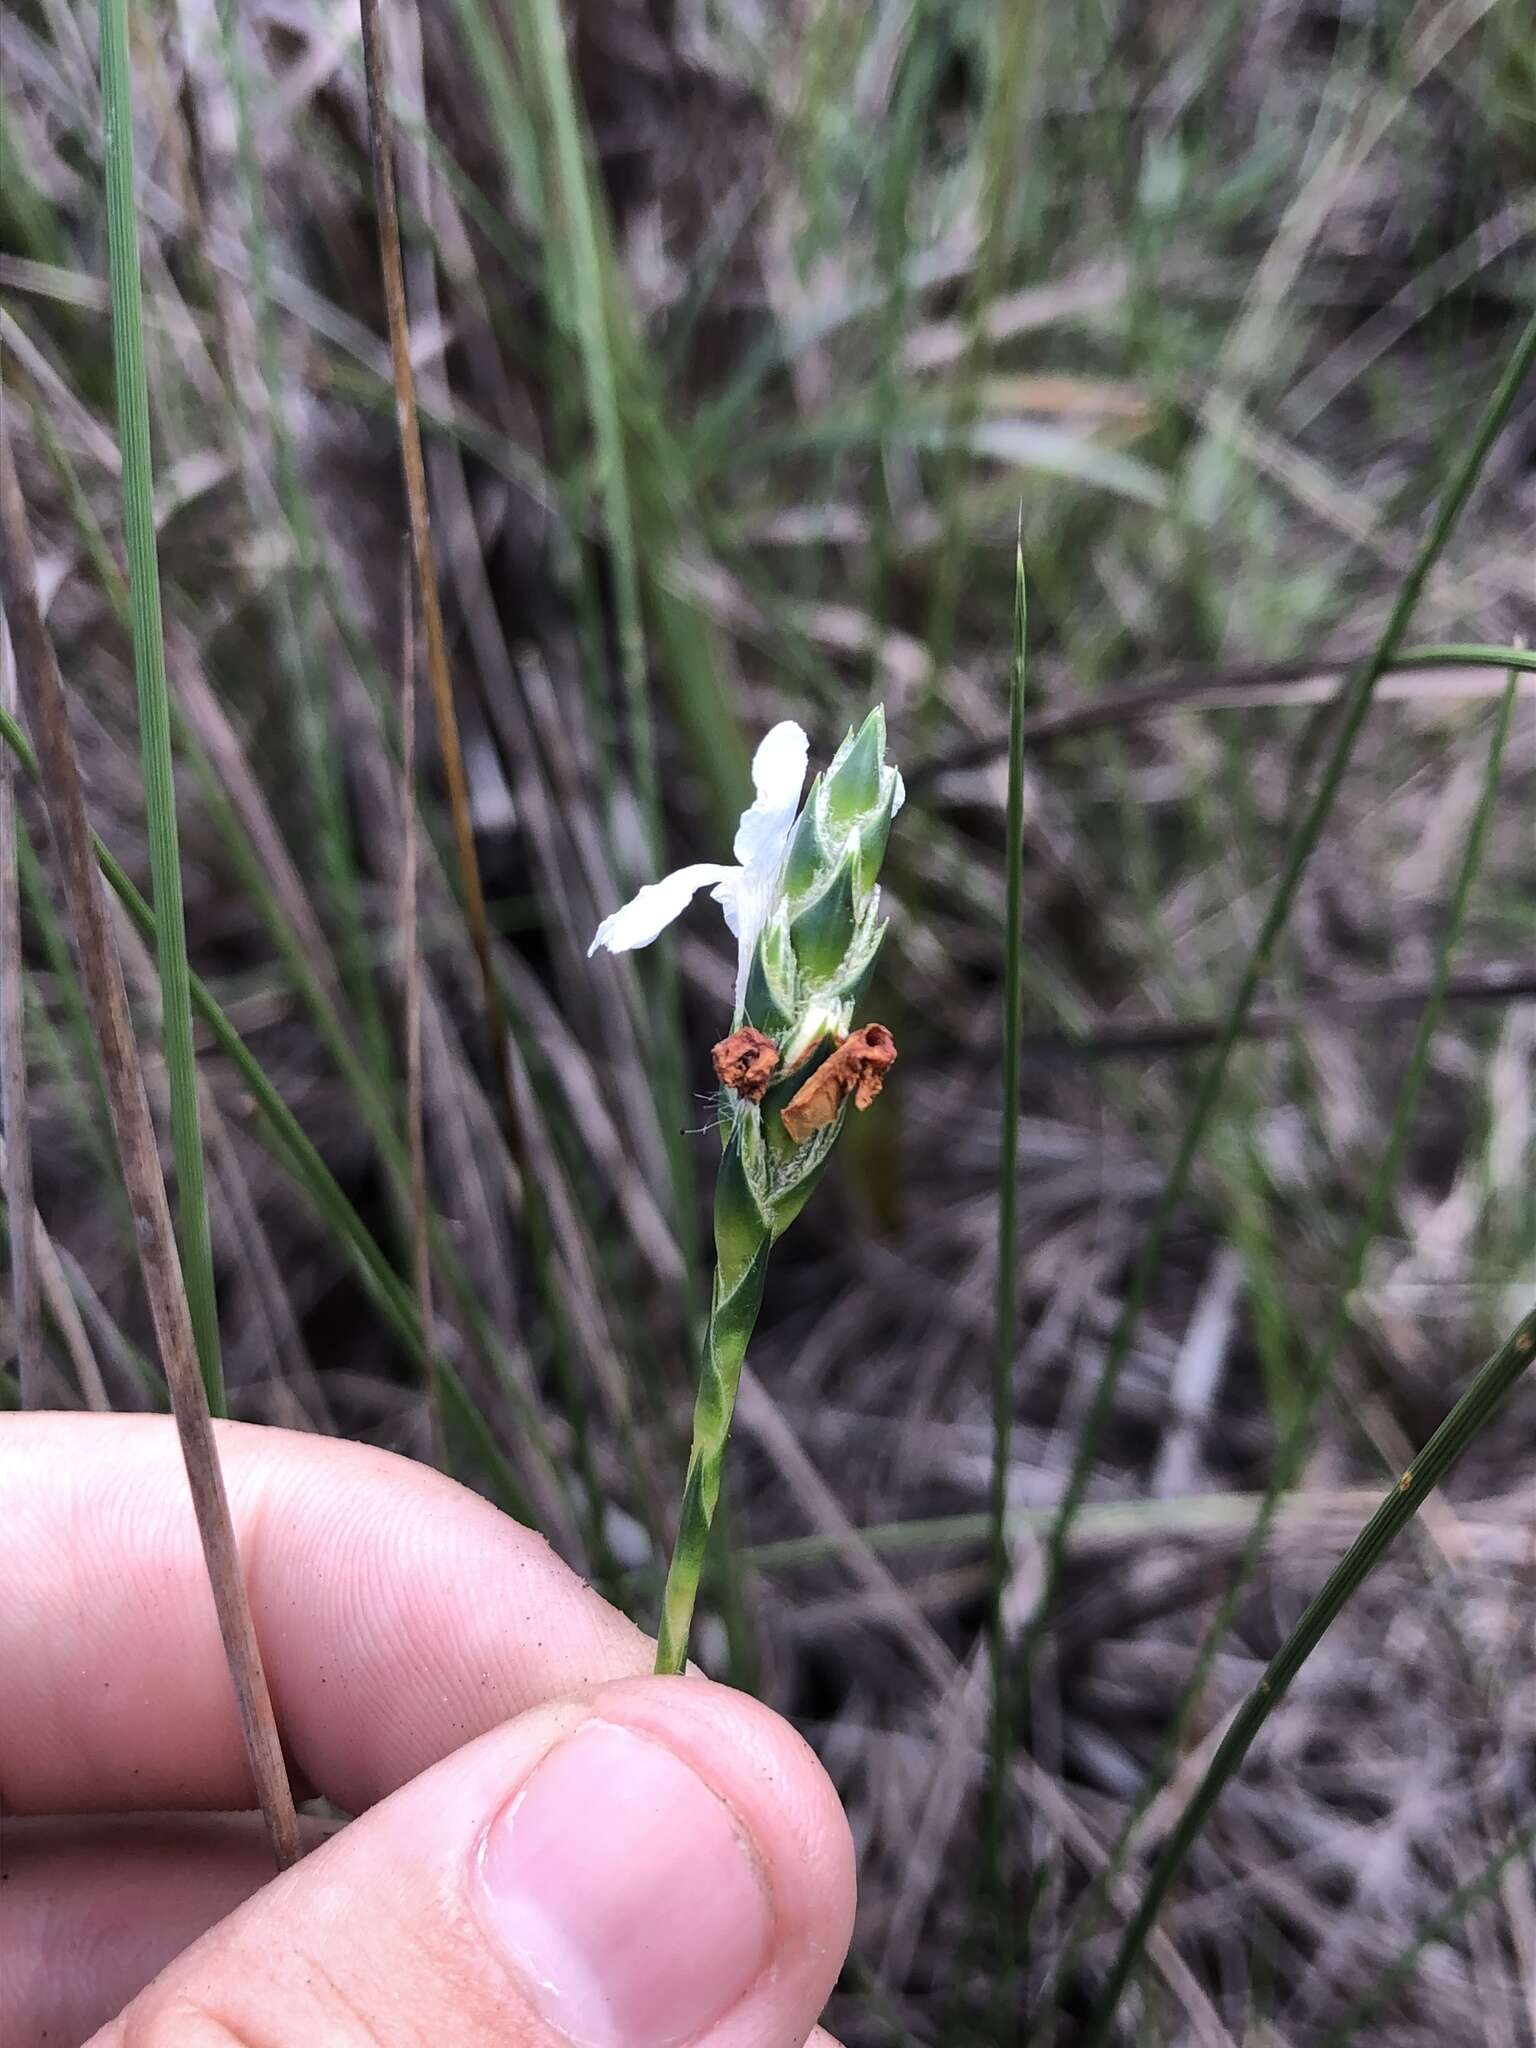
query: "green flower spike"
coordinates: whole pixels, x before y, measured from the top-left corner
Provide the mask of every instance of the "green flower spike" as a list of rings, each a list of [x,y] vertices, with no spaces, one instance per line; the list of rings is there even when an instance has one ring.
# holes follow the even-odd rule
[[[649,942],[708,883],[739,943],[734,1030],[715,1048],[724,1148],[714,1206],[716,1266],[677,1540],[665,1588],[656,1670],[681,1671],[719,1487],[723,1457],[747,1345],[757,1318],[771,1245],[798,1214],[825,1168],[851,1102],[861,1110],[875,1098],[896,1052],[889,1031],[875,1023],[853,1032],[851,1024],[884,935],[877,881],[892,822],[904,797],[900,773],[886,761],[884,710],[878,706],[844,742],[800,806],[809,745],[800,727],[787,722],[770,730],[754,758],[755,800],[737,829],[734,867],[695,864],[649,886],[601,924],[591,949],[626,950]]]

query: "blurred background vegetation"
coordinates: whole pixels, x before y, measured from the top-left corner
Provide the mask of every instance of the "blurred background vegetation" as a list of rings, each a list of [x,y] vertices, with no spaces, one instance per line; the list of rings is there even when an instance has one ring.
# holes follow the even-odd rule
[[[504,1116],[424,671],[414,617],[356,9],[350,0],[136,0],[128,15],[156,510],[190,960],[247,1051],[200,1016],[198,1073],[217,1303],[231,1413],[434,1454],[423,1362],[435,1358],[447,1458],[650,1625],[682,1471],[716,1154],[707,1048],[729,1019],[732,963],[712,912],[640,964],[584,958],[597,918],[663,866],[724,855],[760,731],[794,715],[821,756],[878,700],[911,794],[886,867],[890,932],[871,1003],[903,1057],[775,1264],[743,1394],[697,1657],[793,1716],[848,1801],[862,1861],[860,1934],[832,2023],[849,2043],[1077,2040],[1147,1859],[1221,1726],[1381,1492],[1529,1301],[1536,1272],[1536,676],[1521,685],[1421,1094],[1403,1092],[1488,766],[1505,673],[1457,649],[1524,644],[1536,622],[1536,386],[1521,390],[1412,618],[1423,661],[1384,674],[1150,1274],[1013,1731],[1005,1897],[978,1890],[992,1597],[1016,1632],[1037,1608],[1042,1548],[1194,1092],[1331,743],[1339,683],[1377,641],[1441,490],[1536,300],[1536,41],[1526,0],[576,0],[390,0],[385,17],[412,342],[452,681],[517,1107]],[[1523,1393],[1328,1637],[1190,1857],[1121,2022],[1134,2042],[1536,2043],[1536,1638],[1536,1396]],[[0,148],[0,344],[5,402],[96,830],[146,889],[148,848],[129,637],[95,10],[83,0],[6,0]],[[45,1305],[44,1397],[134,1407],[163,1401],[97,1069],[37,803],[20,793],[27,1086]],[[1005,1585],[986,1547],[1001,1102],[1007,700],[1018,524],[1030,579],[1018,1287]],[[156,1114],[166,1107],[153,955],[122,922]],[[418,1009],[427,1224],[413,1229],[406,1012]],[[986,1992],[1000,1918],[1014,1926],[1007,2013]],[[1369,1195],[1397,1111],[1409,1118],[1378,1212]],[[418,901],[403,909],[407,814],[420,817]],[[1199,1645],[1225,1597],[1231,1613],[1191,1702]],[[1139,1814],[1107,1903],[1091,1889]],[[1267,1488],[1278,1510],[1260,1545],[1243,1541]]]

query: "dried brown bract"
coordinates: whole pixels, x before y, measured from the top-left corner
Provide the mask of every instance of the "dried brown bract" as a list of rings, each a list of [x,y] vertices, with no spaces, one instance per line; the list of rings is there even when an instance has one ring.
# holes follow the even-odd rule
[[[852,1095],[857,1110],[867,1109],[883,1087],[885,1073],[898,1057],[892,1033],[882,1025],[871,1022],[848,1036],[801,1088],[782,1112],[783,1126],[794,1144],[804,1143],[814,1132],[831,1124],[846,1097]]]
[[[719,1083],[749,1102],[757,1103],[761,1100],[779,1063],[779,1053],[771,1040],[763,1033],[749,1026],[734,1032],[712,1048],[712,1060]]]

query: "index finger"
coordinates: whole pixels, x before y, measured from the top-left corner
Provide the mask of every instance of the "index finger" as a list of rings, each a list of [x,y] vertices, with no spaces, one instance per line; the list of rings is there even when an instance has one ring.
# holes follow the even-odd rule
[[[258,1638],[286,1751],[301,1779],[356,1813],[498,1722],[550,1698],[651,1669],[651,1643],[558,1560],[544,1541],[439,1473],[368,1445],[222,1422],[217,1437]],[[29,1813],[247,1807],[254,1799],[173,1423],[156,1416],[27,1414],[0,1424],[0,1526],[7,1531],[6,1598],[0,1605],[0,1809]]]

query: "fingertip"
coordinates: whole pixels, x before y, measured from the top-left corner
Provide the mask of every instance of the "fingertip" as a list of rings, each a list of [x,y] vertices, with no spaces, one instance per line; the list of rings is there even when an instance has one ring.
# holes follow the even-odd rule
[[[851,1937],[856,1898],[855,1850],[843,1806],[818,1756],[787,1720],[753,1697],[697,1674],[614,1682],[600,1689],[590,1702],[593,1711],[666,1743],[738,1815],[767,1871],[780,1918],[791,1928],[814,1927],[825,1936],[828,1949],[838,1945],[838,1967]]]
[[[668,2048],[684,2040],[721,2048],[804,2039],[837,1978],[851,1937],[854,1906],[853,1844],[840,1804],[820,1761],[789,1725],[760,1703],[701,1677],[687,1676],[610,1683],[582,1700],[583,1719],[556,1739],[485,1830],[476,1875],[479,1911],[551,2030],[585,2048]]]

